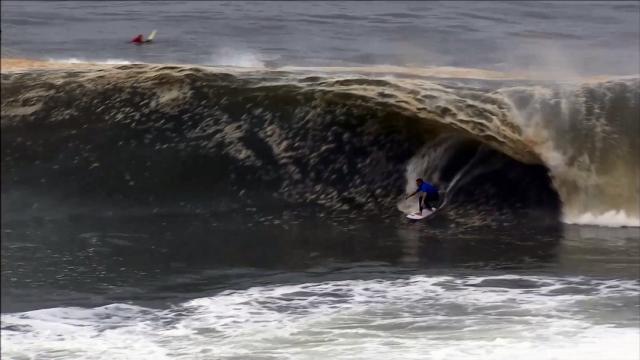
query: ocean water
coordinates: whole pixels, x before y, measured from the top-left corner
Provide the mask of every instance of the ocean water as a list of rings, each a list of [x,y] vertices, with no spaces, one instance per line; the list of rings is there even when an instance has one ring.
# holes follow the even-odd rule
[[[2,237],[1,356],[10,359],[640,359],[640,97],[640,6],[635,2],[23,2],[2,1],[2,57],[51,61],[47,69],[1,69]],[[440,210],[424,221],[409,221],[404,214],[417,209],[417,199],[405,199],[419,176],[441,187]],[[157,41],[139,47],[128,43],[132,36],[158,29]]]
[[[184,2],[176,3],[128,2],[63,2],[59,3],[4,1],[2,5],[3,55],[12,54],[43,58],[91,60],[116,60],[144,62],[252,66],[258,65],[281,66],[347,66],[376,64],[486,68],[501,70],[528,69],[562,75],[567,73],[628,75],[638,73],[638,5],[632,2],[481,2],[465,1],[424,3],[420,2],[333,3],[315,2]],[[129,46],[128,41],[139,33],[146,35],[154,29],[159,30],[154,46],[141,47]]]

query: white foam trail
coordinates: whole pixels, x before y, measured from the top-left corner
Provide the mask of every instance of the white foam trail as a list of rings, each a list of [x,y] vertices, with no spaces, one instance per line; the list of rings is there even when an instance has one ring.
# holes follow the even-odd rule
[[[626,212],[622,210],[612,210],[601,214],[594,214],[589,212],[575,216],[565,216],[563,221],[568,224],[589,225],[593,225],[611,227],[640,227],[640,218],[636,218],[631,216],[628,216]]]

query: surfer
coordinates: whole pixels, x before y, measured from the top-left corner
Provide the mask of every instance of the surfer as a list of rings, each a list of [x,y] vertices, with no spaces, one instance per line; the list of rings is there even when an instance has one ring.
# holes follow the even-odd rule
[[[419,198],[419,215],[421,215],[424,208],[432,210],[430,211],[435,211],[435,205],[439,199],[439,192],[437,187],[429,183],[426,182],[421,178],[416,179],[417,190],[405,198],[408,199],[413,196],[420,192],[425,194],[424,196],[420,195]]]
[[[148,43],[152,42],[155,36],[156,32],[156,30],[153,30],[147,39],[144,39],[143,35],[141,34],[138,35],[131,40],[131,43],[133,43],[137,45],[142,45],[140,44]]]

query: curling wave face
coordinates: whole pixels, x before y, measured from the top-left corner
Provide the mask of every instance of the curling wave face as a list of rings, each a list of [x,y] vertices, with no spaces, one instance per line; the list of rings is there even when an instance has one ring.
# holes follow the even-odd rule
[[[185,204],[193,208],[232,207],[240,203],[265,208],[304,203],[326,209],[362,213],[389,213],[388,208],[408,209],[410,204],[397,200],[419,175],[434,180],[446,190],[445,200],[453,212],[492,214],[493,218],[533,218],[543,221],[585,219],[586,214],[597,220],[613,211],[625,217],[621,225],[639,225],[640,201],[638,124],[640,84],[639,78],[561,85],[529,81],[432,78],[405,74],[395,77],[347,72],[236,70],[185,66],[129,65],[95,65],[89,68],[2,73],[2,170],[3,192],[26,187],[62,195],[66,198],[99,197],[155,206],[168,203]]]

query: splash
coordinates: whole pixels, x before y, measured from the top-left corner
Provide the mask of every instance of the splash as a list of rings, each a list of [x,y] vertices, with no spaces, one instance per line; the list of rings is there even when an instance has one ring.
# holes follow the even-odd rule
[[[565,217],[564,222],[571,224],[586,225],[592,225],[612,227],[640,227],[640,219],[630,216],[624,211],[611,210],[602,214],[594,214],[590,212],[573,217]]]
[[[249,68],[264,68],[265,65],[263,57],[253,51],[247,50],[241,50],[228,47],[224,47],[216,50],[213,54],[208,62],[209,65],[224,66],[246,67]]]

